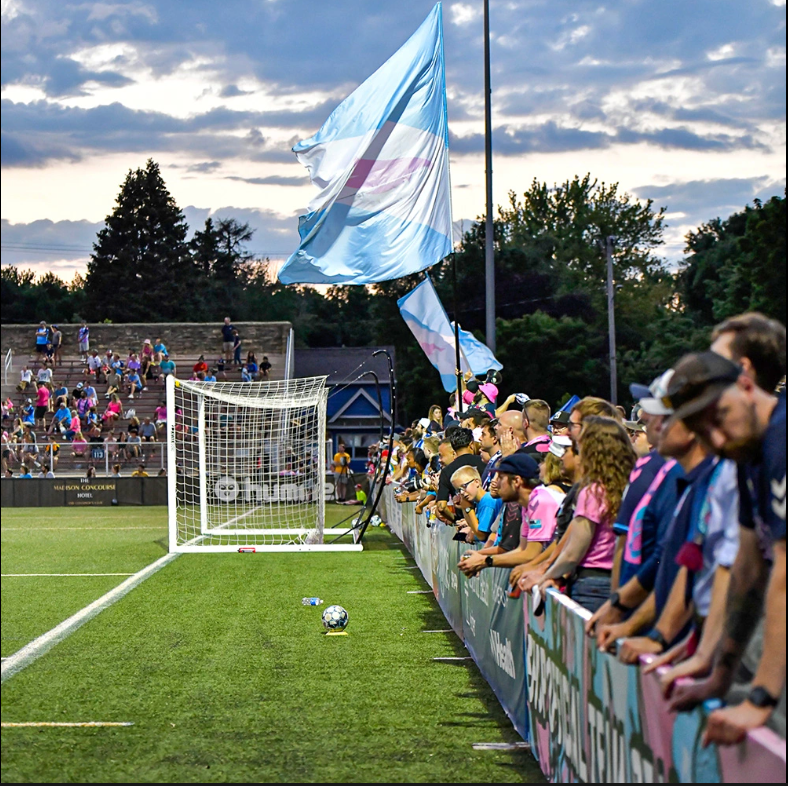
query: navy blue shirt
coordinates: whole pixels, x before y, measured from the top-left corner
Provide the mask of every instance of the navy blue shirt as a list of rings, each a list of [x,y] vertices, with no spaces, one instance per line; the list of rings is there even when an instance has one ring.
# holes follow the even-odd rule
[[[779,398],[762,440],[760,454],[755,461],[739,466],[740,522],[743,527],[755,530],[765,556],[770,557],[772,544],[778,540],[784,540],[786,536],[786,397],[783,393]]]
[[[628,560],[626,548],[622,561],[620,579],[621,586],[635,576],[646,591],[653,589],[660,561],[660,552],[658,547],[673,519],[674,513],[679,500],[678,480],[684,478],[684,472],[680,465],[676,463],[668,470],[662,482],[656,490],[643,512],[639,524],[641,529],[639,561]]]
[[[647,491],[658,472],[665,463],[665,459],[653,450],[649,455],[638,460],[630,476],[628,485],[621,503],[616,521],[613,528],[616,535],[627,535],[631,518],[636,508]]]
[[[658,547],[660,554],[654,588],[656,604],[656,619],[658,619],[666,605],[674,583],[680,569],[676,559],[687,538],[694,515],[698,515],[716,465],[715,457],[709,456],[682,478],[676,480],[677,492],[679,496],[679,501],[672,519],[665,531],[665,536]]]

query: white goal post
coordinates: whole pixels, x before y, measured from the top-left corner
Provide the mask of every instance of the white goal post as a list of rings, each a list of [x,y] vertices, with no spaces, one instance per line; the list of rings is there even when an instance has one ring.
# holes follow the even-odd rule
[[[166,379],[169,535],[169,548],[171,552],[314,551],[362,550],[360,544],[324,544],[324,536],[342,535],[347,529],[325,529],[325,447],[327,390],[325,377],[319,377],[260,383],[210,383],[178,380],[171,376]]]

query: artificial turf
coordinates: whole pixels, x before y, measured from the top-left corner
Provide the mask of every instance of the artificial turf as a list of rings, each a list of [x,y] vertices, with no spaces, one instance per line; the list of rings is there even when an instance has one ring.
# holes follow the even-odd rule
[[[448,627],[431,595],[406,593],[426,587],[402,546],[386,530],[370,530],[364,553],[229,554],[183,555],[2,686],[2,721],[133,721],[132,727],[85,729],[2,729],[2,781],[10,782],[545,782],[528,752],[473,751],[473,742],[513,742],[519,739],[491,691],[469,660],[453,666],[431,658],[466,653],[454,634],[425,634],[421,631]],[[80,512],[81,524],[111,529],[62,531],[54,544],[61,555],[27,557],[21,534],[27,527],[40,542],[42,511],[26,511],[21,531],[17,510],[3,514],[3,572],[47,572],[37,566],[57,565],[61,572],[89,572],[87,566],[133,571],[164,553],[160,541],[167,531],[165,510]],[[351,618],[347,638],[323,636],[319,608],[301,606],[301,597],[314,595],[346,607]],[[41,606],[40,593],[8,601],[36,616]],[[17,612],[2,634],[29,635]],[[57,511],[60,526],[76,526],[76,511]],[[125,545],[112,560],[95,553],[112,551],[114,534]],[[161,530],[128,530],[138,519]],[[70,578],[58,584],[65,596],[74,591]],[[347,510],[334,507],[328,518],[329,525]],[[5,619],[7,583],[23,579],[3,579]],[[7,556],[6,537],[14,548]],[[65,606],[61,619],[74,610]]]

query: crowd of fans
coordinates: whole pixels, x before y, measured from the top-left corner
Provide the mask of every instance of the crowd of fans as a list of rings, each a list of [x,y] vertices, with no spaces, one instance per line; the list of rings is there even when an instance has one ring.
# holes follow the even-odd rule
[[[42,321],[36,329],[33,362],[23,364],[16,389],[17,397],[9,396],[2,404],[2,477],[53,478],[62,457],[67,456],[89,476],[95,473],[94,459],[96,455],[107,456],[100,466],[113,466],[113,474],[118,474],[128,465],[135,467],[134,475],[145,473],[144,461],[154,456],[156,449],[145,445],[162,441],[165,437],[167,410],[164,392],[166,377],[179,371],[162,338],[144,340],[141,347],[132,347],[123,355],[110,349],[99,350],[91,346],[90,327],[83,321],[74,335],[82,368],[79,380],[70,391],[66,385],[67,375],[62,371],[64,338],[59,326]],[[238,331],[226,317],[221,329],[222,355],[210,366],[202,354],[193,365],[188,379],[208,383],[229,380],[227,372],[237,367],[243,381],[267,380],[273,367],[265,355],[259,363],[252,350],[247,353],[246,362],[241,362],[241,339]],[[153,396],[158,402],[150,417],[138,417],[133,401]],[[232,341],[227,341],[227,328]]]
[[[768,723],[785,737],[785,406],[786,338],[784,325],[752,312],[727,320],[715,329],[710,350],[686,356],[648,385],[632,385],[634,407],[630,413],[598,397],[580,398],[554,414],[547,402],[515,393],[498,405],[501,376],[491,372],[483,383],[468,376],[461,406],[454,393],[446,414],[438,404],[396,439],[390,479],[399,502],[414,502],[429,526],[453,526],[456,540],[480,546],[465,553],[456,568],[471,580],[488,567],[510,568],[511,598],[529,592],[537,614],[549,587],[563,592],[592,613],[585,629],[601,650],[616,651],[624,663],[639,664],[641,654],[656,656],[647,669],[666,667],[660,681],[674,711],[688,710],[709,699],[727,699],[729,705],[711,713],[704,740],[728,745],[742,740],[746,732]]]

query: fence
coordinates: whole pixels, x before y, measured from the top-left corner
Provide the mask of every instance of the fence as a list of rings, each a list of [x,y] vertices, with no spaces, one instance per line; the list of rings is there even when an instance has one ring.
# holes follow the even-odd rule
[[[13,444],[9,446],[14,454],[14,458],[9,464],[12,471],[26,464],[34,476],[41,471],[50,471],[57,476],[84,476],[91,466],[97,475],[111,476],[115,465],[120,463],[122,475],[130,475],[140,464],[144,464],[148,474],[157,474],[166,468],[166,445],[162,443],[143,442],[131,444],[113,441],[90,443],[81,443],[76,446],[70,442],[57,442],[53,441],[39,444],[33,453],[26,444]],[[53,444],[57,444],[58,450],[51,449]]]
[[[624,665],[609,653],[600,653],[583,631],[588,612],[563,595],[550,591],[543,617],[533,618],[528,602],[507,598],[508,570],[488,569],[469,581],[455,568],[461,553],[469,548],[452,540],[453,528],[437,525],[428,529],[423,516],[416,516],[413,503],[396,504],[391,487],[385,490],[382,517],[411,552],[452,628],[462,637],[470,653],[520,734],[532,742],[532,750],[550,783],[582,782],[785,783],[786,741],[766,728],[752,732],[741,746],[702,749],[700,739],[705,721],[704,710],[671,715],[661,694],[657,674],[643,676],[641,668]]]

